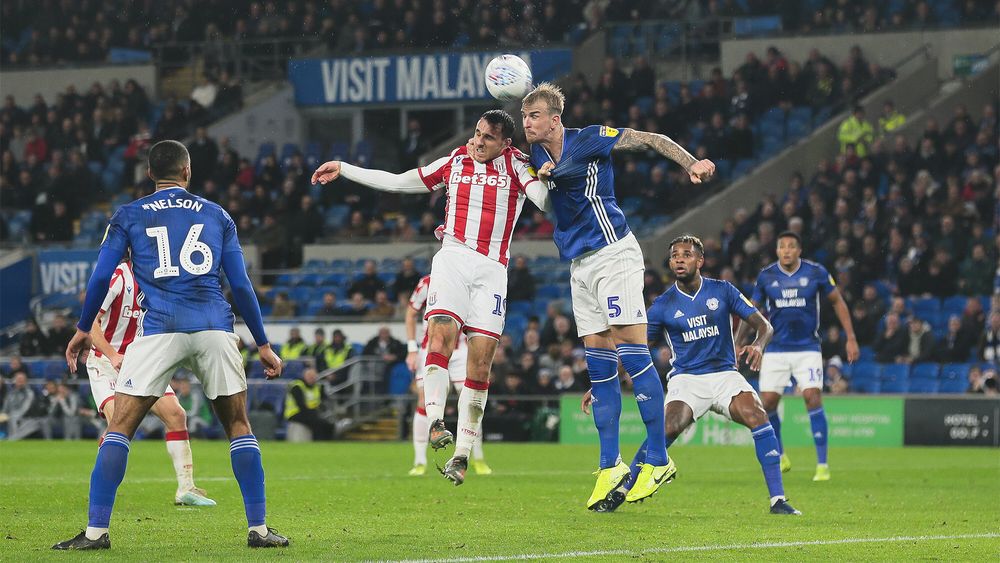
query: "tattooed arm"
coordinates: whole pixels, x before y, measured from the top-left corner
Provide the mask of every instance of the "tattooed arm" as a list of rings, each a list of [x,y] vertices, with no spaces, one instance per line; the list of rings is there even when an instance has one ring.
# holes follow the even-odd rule
[[[652,150],[681,165],[689,174],[693,183],[700,183],[709,179],[714,174],[715,166],[710,160],[698,160],[680,145],[665,135],[626,128],[621,130],[621,136],[614,148],[615,151],[629,151]]]

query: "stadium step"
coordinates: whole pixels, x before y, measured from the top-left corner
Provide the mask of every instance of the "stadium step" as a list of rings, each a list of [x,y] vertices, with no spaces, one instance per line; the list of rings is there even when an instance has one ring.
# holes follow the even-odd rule
[[[346,440],[369,441],[394,441],[399,439],[400,435],[400,426],[398,417],[386,417],[371,422],[367,422],[343,434],[342,438]]]

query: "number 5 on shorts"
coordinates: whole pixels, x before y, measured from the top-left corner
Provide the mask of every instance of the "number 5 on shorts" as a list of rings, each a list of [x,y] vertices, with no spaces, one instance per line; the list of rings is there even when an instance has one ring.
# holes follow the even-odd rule
[[[616,318],[620,316],[622,312],[621,307],[617,303],[620,298],[619,296],[612,296],[608,298],[608,302],[609,318]]]

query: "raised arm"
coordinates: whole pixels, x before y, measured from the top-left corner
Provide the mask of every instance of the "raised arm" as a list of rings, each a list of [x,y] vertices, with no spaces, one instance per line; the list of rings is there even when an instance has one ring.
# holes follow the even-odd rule
[[[621,131],[620,138],[614,147],[614,151],[633,151],[652,150],[682,166],[689,173],[692,183],[699,184],[711,178],[715,171],[715,164],[708,159],[698,160],[680,145],[665,135],[626,128]]]
[[[370,188],[382,191],[400,193],[427,193],[428,189],[421,178],[417,169],[413,169],[399,174],[378,170],[367,169],[338,161],[329,161],[320,166],[312,176],[312,183],[326,184],[333,181],[342,176],[347,179]]]

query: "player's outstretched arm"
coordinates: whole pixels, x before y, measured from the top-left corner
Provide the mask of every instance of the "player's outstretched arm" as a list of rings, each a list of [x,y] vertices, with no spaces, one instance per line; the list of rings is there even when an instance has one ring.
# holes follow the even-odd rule
[[[737,359],[745,357],[746,361],[750,366],[753,371],[759,371],[762,358],[763,352],[773,335],[773,328],[767,320],[759,311],[755,311],[750,317],[745,320],[756,332],[756,339],[750,344],[741,348],[739,351]]]
[[[401,193],[427,193],[428,189],[421,178],[417,169],[413,169],[399,174],[378,170],[367,169],[339,161],[329,161],[319,166],[312,176],[312,183],[327,184],[342,176],[347,179],[370,188],[382,191]]]
[[[256,343],[261,361],[265,368],[265,376],[269,379],[280,377],[282,366],[280,359],[271,348],[264,329],[259,303],[251,282],[246,272],[246,268],[242,251],[236,250],[231,250],[223,253],[222,262],[222,267],[230,284],[236,306],[247,325]]]
[[[92,340],[93,347],[107,357],[112,364],[115,370],[120,370],[123,358],[110,344],[106,339],[100,325],[100,321],[105,313],[99,313],[93,324],[90,332],[90,336]]]
[[[125,251],[113,245],[106,244],[101,247],[94,270],[88,283],[84,303],[76,333],[68,344],[65,353],[68,368],[71,373],[76,373],[78,359],[85,360],[92,345],[90,332],[110,287],[110,281]]]
[[[629,151],[652,150],[681,165],[689,174],[692,183],[699,184],[709,180],[715,172],[715,165],[710,159],[698,160],[680,145],[665,135],[626,128],[621,131],[620,140],[615,144],[614,151]]]

